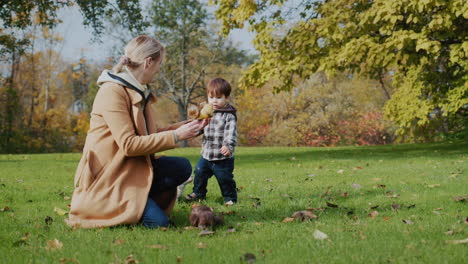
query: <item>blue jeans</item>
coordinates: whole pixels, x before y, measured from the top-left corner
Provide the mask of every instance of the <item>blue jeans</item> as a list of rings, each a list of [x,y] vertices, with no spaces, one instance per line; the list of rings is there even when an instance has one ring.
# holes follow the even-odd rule
[[[214,175],[215,175],[225,202],[230,201],[237,202],[237,196],[236,183],[234,180],[233,170],[234,168],[234,158],[230,158],[222,160],[209,161],[201,157],[196,166],[194,173],[195,175],[193,192],[200,198],[202,199],[206,197],[208,179]]]
[[[148,228],[166,227],[170,224],[168,216],[164,212],[174,200],[177,186],[186,181],[191,176],[192,167],[190,163],[186,158],[174,157],[161,157],[157,159],[152,159],[153,171],[153,180],[145,208],[142,216],[139,222]]]

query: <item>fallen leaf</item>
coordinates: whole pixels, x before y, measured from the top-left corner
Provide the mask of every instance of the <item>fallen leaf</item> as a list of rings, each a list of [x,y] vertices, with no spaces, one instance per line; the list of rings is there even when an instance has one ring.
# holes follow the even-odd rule
[[[121,239],[116,239],[118,240],[114,240],[113,243],[113,244],[118,245],[122,245],[125,241]]]
[[[60,249],[64,246],[63,245],[59,240],[55,239],[53,240],[51,240],[47,241],[47,246],[44,248],[47,250],[55,250]]]
[[[168,247],[163,245],[157,244],[153,245],[150,245],[146,247],[156,249],[167,250],[168,248]]]
[[[235,233],[236,231],[236,229],[232,227],[228,229],[227,232],[230,233]]]
[[[68,212],[60,208],[56,207],[55,206],[54,211],[55,213],[56,211],[57,215],[62,216],[66,215]]]
[[[371,218],[374,218],[378,216],[379,214],[379,212],[377,211],[373,211],[371,212],[367,215],[367,216]]]
[[[205,243],[201,242],[200,241],[197,245],[197,248],[203,249],[201,248],[207,248],[207,245]]]
[[[4,206],[4,207],[0,209],[0,212],[8,211],[11,209],[7,206]]]
[[[456,196],[458,197],[454,197],[454,200],[459,202],[463,202],[468,201],[468,196]]]
[[[72,199],[68,196],[64,196],[64,198],[63,196],[64,200],[68,200]]]
[[[199,228],[192,226],[185,226],[184,229],[186,230],[190,230],[199,229]]]
[[[341,197],[348,197],[349,195],[349,193],[347,192],[343,192],[341,195]]]
[[[359,230],[358,234],[361,240],[365,240],[366,238],[366,236],[360,231]]]
[[[316,229],[313,234],[313,237],[318,240],[324,240],[328,238],[328,235],[324,233],[317,229]]]
[[[254,263],[256,260],[256,256],[254,254],[250,253],[245,253],[241,259],[241,261],[243,261],[247,263]]]
[[[376,182],[378,182],[382,180],[382,178],[373,178],[372,180]]]
[[[293,213],[292,216],[293,219],[298,219],[302,221],[311,220],[309,219],[314,219],[319,218],[313,212],[306,210],[301,210],[303,211],[298,211]]]
[[[166,231],[169,229],[166,227],[159,227],[158,230],[162,231]]]
[[[392,204],[391,206],[393,210],[399,210],[401,206],[398,204]]]
[[[446,241],[447,243],[454,244],[464,244],[468,243],[468,238],[466,238],[462,240],[452,240]]]
[[[426,186],[429,188],[433,188],[442,186],[439,184],[431,184]]]
[[[285,218],[282,222],[283,223],[293,222],[295,219],[291,217],[289,217]]]
[[[235,211],[227,211],[225,212],[221,212],[222,215],[235,215]]]
[[[382,218],[384,219],[382,220],[387,221],[391,219],[391,218],[387,216],[386,216]]]
[[[139,263],[138,260],[137,260],[132,256],[134,255],[131,255],[127,256],[125,260],[125,264],[137,264]]]
[[[78,260],[70,258],[60,258],[59,261],[60,264],[73,263],[81,263]]]
[[[341,169],[337,171],[338,174],[342,174],[345,172],[343,171],[345,170]]]
[[[444,234],[449,235],[453,235],[454,233],[454,231],[453,230],[449,230],[446,232],[444,232]]]
[[[181,256],[177,256],[176,261],[176,262],[180,263],[182,261],[182,257]]]
[[[330,202],[326,202],[327,206],[333,208],[338,208],[338,205]]]
[[[264,181],[268,182],[272,182],[272,180],[273,179],[269,178]]]
[[[197,235],[200,236],[209,236],[214,234],[216,232],[208,230],[203,230]]]
[[[403,220],[402,219],[403,223],[408,224],[414,224],[414,222],[410,220]]]
[[[374,186],[377,188],[379,188],[386,189],[386,185],[382,184],[378,184]]]
[[[352,185],[351,183],[351,187],[355,189],[360,189],[363,187],[361,185],[357,183],[353,183]]]
[[[292,156],[294,157],[291,157],[287,160],[292,160],[292,161],[297,159],[295,158],[297,157]]]
[[[358,166],[353,169],[355,170],[359,170],[364,169],[360,166]]]
[[[255,222],[255,225],[259,226],[263,224],[262,222]]]

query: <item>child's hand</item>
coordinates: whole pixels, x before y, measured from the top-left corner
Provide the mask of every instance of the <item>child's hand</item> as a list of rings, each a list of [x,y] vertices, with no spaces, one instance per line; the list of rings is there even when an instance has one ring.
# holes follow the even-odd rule
[[[229,156],[231,153],[228,147],[224,146],[222,146],[220,150],[221,151],[219,152],[225,156]]]

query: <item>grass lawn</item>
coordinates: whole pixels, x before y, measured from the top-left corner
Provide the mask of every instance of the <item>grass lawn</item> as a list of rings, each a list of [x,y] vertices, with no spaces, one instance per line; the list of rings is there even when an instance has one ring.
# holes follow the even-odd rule
[[[108,228],[89,230],[68,228],[63,221],[67,215],[55,208],[67,210],[73,186],[73,176],[81,154],[0,155],[0,263],[241,263],[247,253],[254,254],[257,263],[468,263],[468,243],[459,243],[468,237],[468,201],[455,201],[457,196],[468,196],[468,142],[364,147],[316,148],[237,148],[235,176],[239,190],[239,204],[226,208],[222,203],[219,188],[214,177],[209,182],[207,199],[204,203],[225,214],[225,225],[217,228],[212,236],[199,236],[200,230],[187,228],[190,204],[178,203],[172,216],[176,226],[168,229],[151,230],[140,226]],[[305,209],[314,210],[318,218],[311,221],[281,222],[294,212]],[[169,150],[163,154],[188,157],[194,166],[199,156],[199,148]],[[313,237],[316,230],[325,233],[329,238],[320,240]],[[193,186],[189,185],[184,192],[189,193]],[[60,244],[52,244],[55,238]]]

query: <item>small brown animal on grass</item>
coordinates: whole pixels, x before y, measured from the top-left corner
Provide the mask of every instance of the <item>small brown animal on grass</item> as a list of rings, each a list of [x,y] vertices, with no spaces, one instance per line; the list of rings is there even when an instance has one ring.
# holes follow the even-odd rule
[[[214,227],[218,225],[220,225],[224,223],[223,217],[222,215],[218,216],[214,214],[213,209],[207,206],[201,205],[192,208],[189,219],[192,226],[198,227],[201,228]]]

